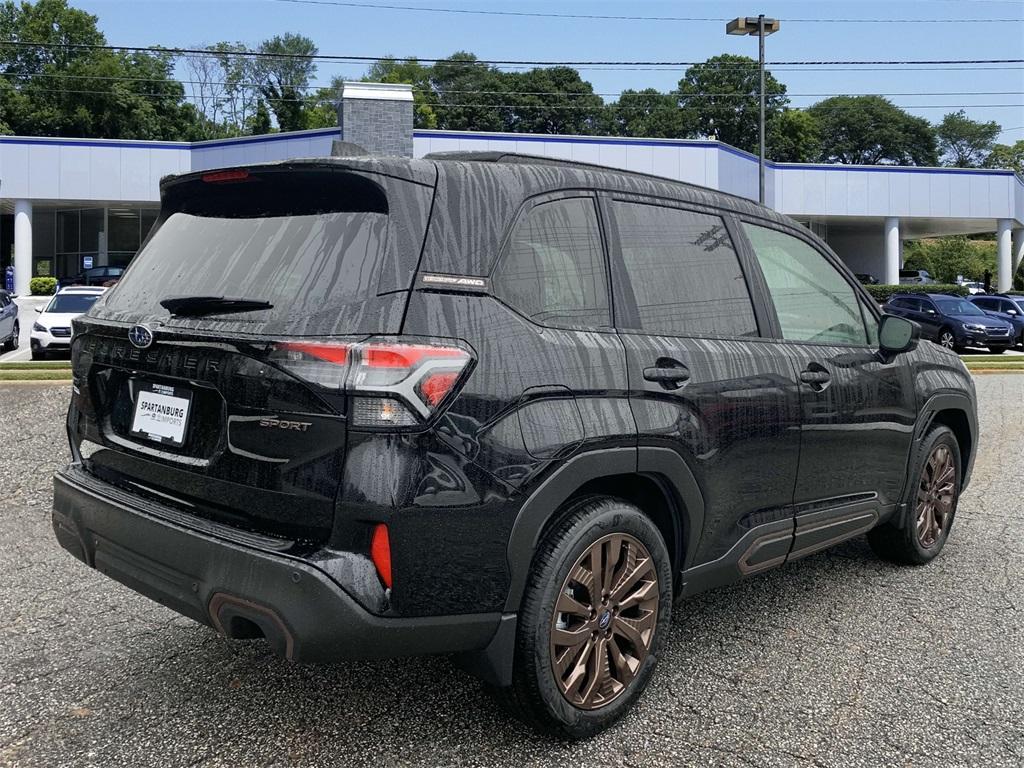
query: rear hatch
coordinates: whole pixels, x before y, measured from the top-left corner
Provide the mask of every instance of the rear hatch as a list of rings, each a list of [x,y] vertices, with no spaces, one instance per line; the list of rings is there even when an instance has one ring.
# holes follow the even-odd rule
[[[323,542],[330,533],[345,454],[348,400],[335,382],[330,351],[371,337],[398,334],[428,219],[435,181],[431,165],[348,159],[342,162],[301,162],[203,173],[169,179],[162,184],[162,210],[153,231],[120,282],[87,315],[76,320],[72,356],[76,391],[68,425],[85,470],[108,482],[195,515],[248,530],[304,541]]]

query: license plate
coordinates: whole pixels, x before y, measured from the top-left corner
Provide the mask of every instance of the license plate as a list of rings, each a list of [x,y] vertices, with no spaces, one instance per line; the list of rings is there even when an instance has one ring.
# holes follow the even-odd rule
[[[164,444],[179,447],[183,445],[191,402],[191,393],[186,389],[146,382],[135,382],[136,395],[134,415],[130,432],[133,435]]]

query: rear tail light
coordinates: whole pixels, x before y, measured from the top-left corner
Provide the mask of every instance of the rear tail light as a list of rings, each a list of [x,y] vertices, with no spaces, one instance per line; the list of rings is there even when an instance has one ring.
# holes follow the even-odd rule
[[[268,359],[302,379],[322,387],[351,395],[350,420],[353,426],[377,428],[413,428],[430,419],[449,395],[456,390],[468,371],[473,358],[465,348],[447,344],[418,344],[374,339],[362,342],[321,342],[289,341],[273,344]]]

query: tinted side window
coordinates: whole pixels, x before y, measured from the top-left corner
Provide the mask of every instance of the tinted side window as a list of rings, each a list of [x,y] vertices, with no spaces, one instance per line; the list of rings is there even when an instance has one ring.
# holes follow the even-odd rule
[[[975,298],[972,302],[981,308],[987,310],[992,310],[997,308],[993,306],[992,299],[979,298]]]
[[[929,311],[938,312],[938,310],[934,303],[930,299],[926,299],[922,298],[924,299],[920,299],[920,311],[927,312]]]
[[[716,216],[654,205],[617,201],[612,204],[618,230],[622,259],[636,302],[640,329],[648,332],[687,336],[757,336],[758,331],[751,300],[734,246],[722,219]]]
[[[611,326],[605,263],[594,201],[589,198],[571,198],[544,203],[532,208],[518,224],[508,248],[493,277],[494,290],[497,296],[537,323],[556,326],[607,327]]]
[[[865,345],[869,343],[865,326],[854,289],[824,255],[800,239],[773,229],[745,223],[744,228],[752,244],[774,302],[784,338],[788,340]]]

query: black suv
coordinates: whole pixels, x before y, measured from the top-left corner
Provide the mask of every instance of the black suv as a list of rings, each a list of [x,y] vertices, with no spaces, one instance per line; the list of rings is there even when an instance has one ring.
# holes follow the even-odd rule
[[[885,313],[906,317],[921,326],[923,336],[950,350],[961,351],[966,347],[987,347],[992,353],[1001,354],[1015,344],[1015,334],[1010,323],[986,313],[968,298],[939,294],[898,294],[891,297],[885,306]]]
[[[973,383],[958,357],[934,344],[916,345],[917,326],[901,317],[881,317],[876,305],[823,242],[796,222],[746,200],[666,179],[538,158],[484,153],[407,159],[333,158],[203,172],[163,180],[160,220],[120,283],[75,323],[73,396],[67,420],[74,462],[55,476],[54,528],[61,545],[87,564],[232,638],[264,637],[284,658],[309,661],[446,652],[493,686],[517,712],[550,731],[575,737],[593,734],[621,716],[648,684],[666,634],[674,601],[760,573],[864,533],[882,556],[902,563],[926,563],[942,550],[976,454],[977,432]]]

